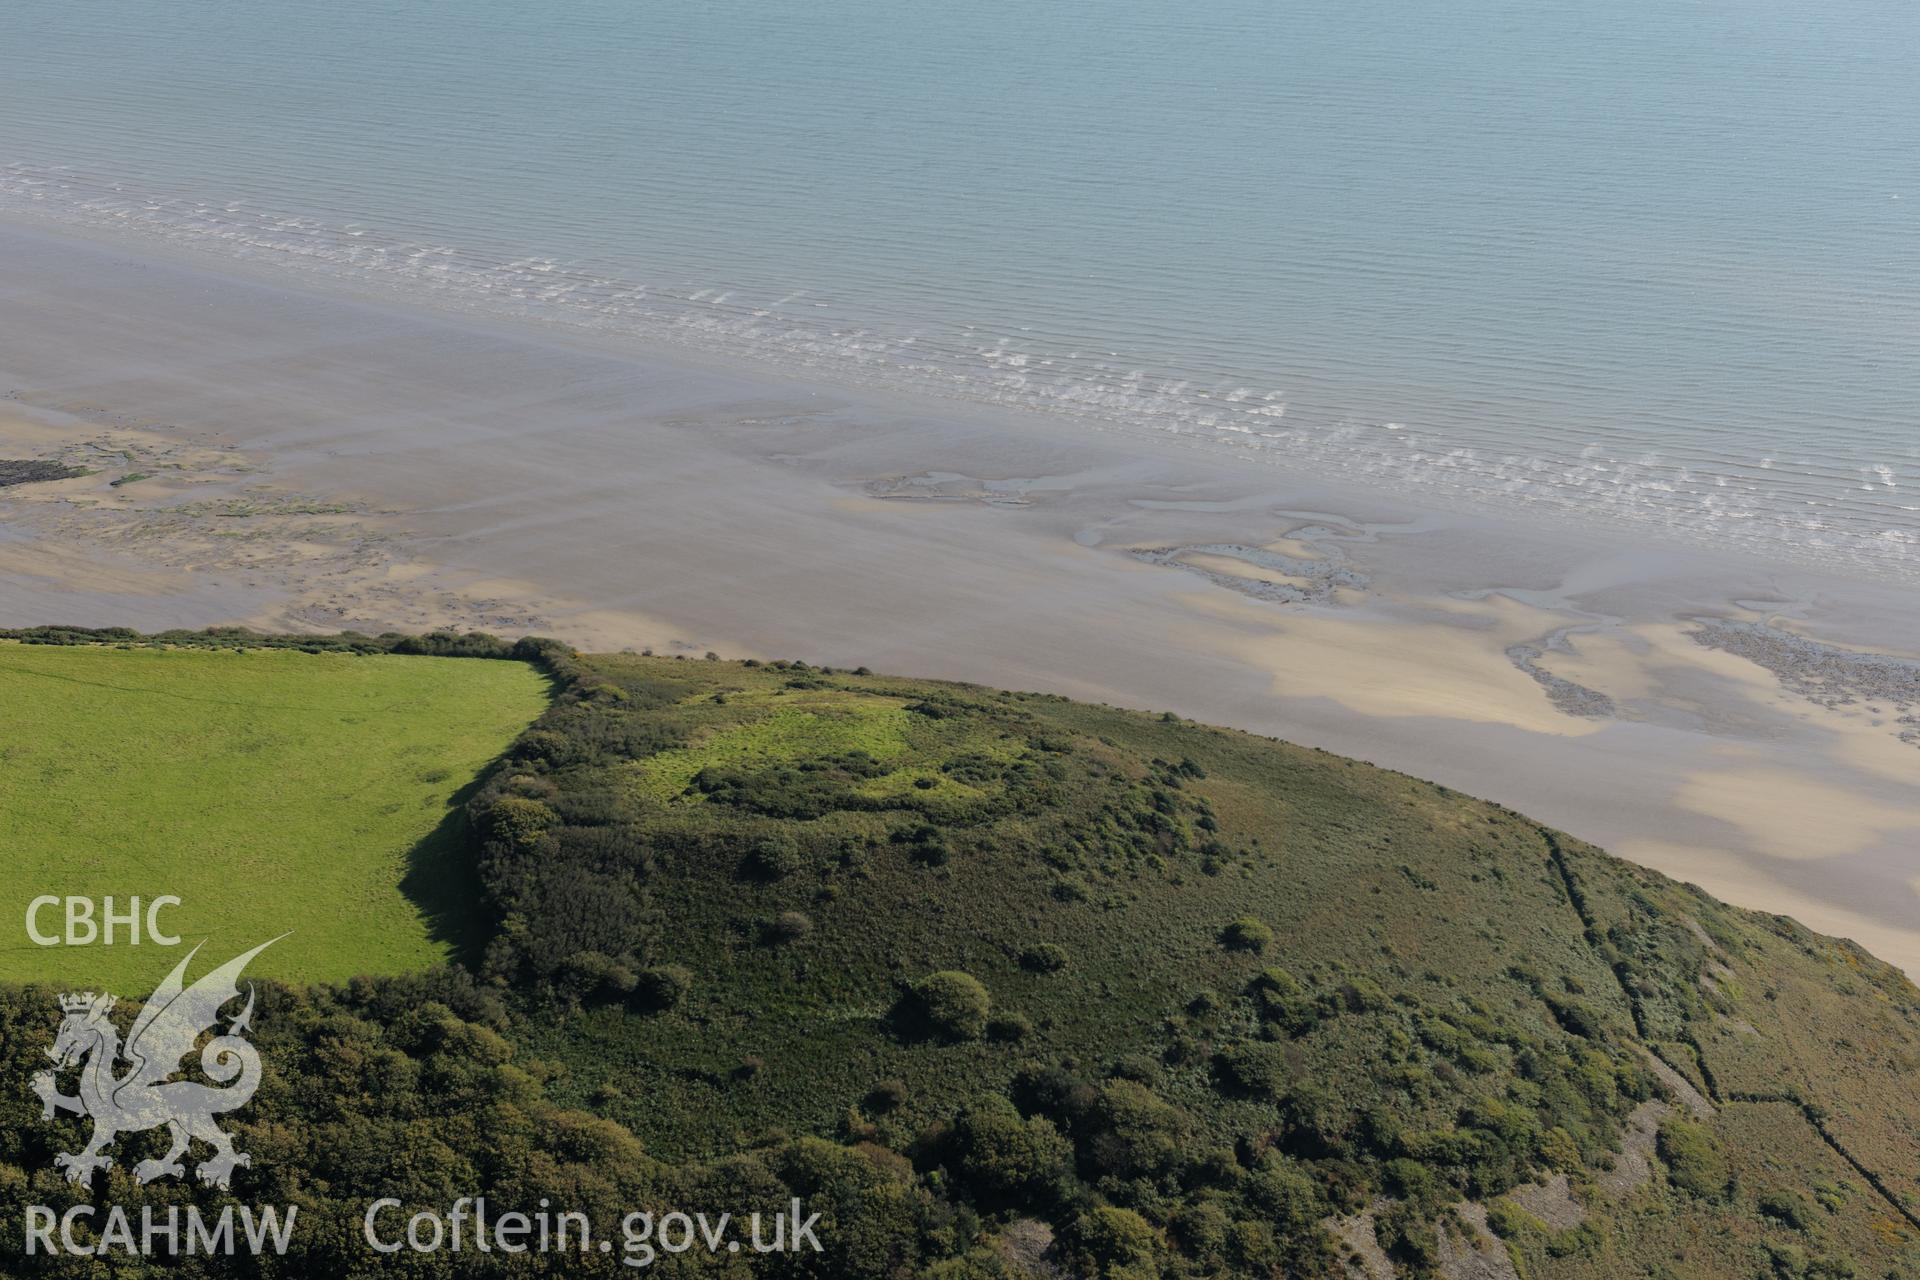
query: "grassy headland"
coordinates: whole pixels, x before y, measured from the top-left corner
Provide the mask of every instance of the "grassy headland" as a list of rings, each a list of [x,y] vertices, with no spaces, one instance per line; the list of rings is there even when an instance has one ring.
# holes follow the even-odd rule
[[[1855,946],[1725,904],[1498,807],[1332,755],[1180,721],[1045,697],[807,667],[580,655],[538,649],[561,693],[472,796],[471,889],[490,919],[484,956],[468,969],[269,994],[257,1038],[277,1074],[241,1121],[241,1146],[262,1153],[254,1197],[299,1200],[318,1223],[297,1262],[313,1274],[353,1270],[357,1216],[374,1193],[441,1210],[454,1194],[486,1194],[498,1212],[551,1198],[610,1224],[631,1207],[744,1212],[801,1197],[822,1214],[823,1255],[661,1258],[663,1273],[860,1278],[1495,1276],[1873,1280],[1920,1274],[1920,991]],[[64,1203],[47,1155],[56,1141],[11,1087],[0,1091],[0,1202]],[[32,1068],[48,1003],[45,990],[12,992],[0,1017],[5,1079]],[[419,1258],[421,1275],[470,1274],[471,1259]],[[570,1273],[619,1274],[618,1256],[579,1258]],[[116,1200],[150,1197],[114,1172]],[[0,1211],[0,1247],[20,1216]]]
[[[604,657],[527,736],[481,794],[482,878],[502,922],[489,971],[573,1011],[529,1032],[536,1050],[568,1063],[558,1096],[616,1118],[664,1158],[722,1159],[748,1134],[805,1131],[900,1155],[992,1222],[1044,1217],[1091,1270],[1134,1274],[1079,1238],[1092,1204],[1139,1216],[1141,1274],[1311,1272],[1343,1249],[1325,1229],[1339,1221],[1414,1272],[1460,1256],[1475,1236],[1533,1274],[1817,1275],[1830,1260],[1915,1259],[1920,1163],[1920,994],[1890,966],[1784,919],[1739,911],[1503,809],[1328,754],[1179,721],[1045,697],[813,669]]]

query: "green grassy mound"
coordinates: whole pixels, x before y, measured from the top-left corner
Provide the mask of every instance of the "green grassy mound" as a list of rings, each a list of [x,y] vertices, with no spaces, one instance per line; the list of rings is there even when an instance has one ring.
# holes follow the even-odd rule
[[[1061,1257],[1113,1274],[1206,1274],[1316,1273],[1348,1248],[1327,1227],[1347,1215],[1410,1274],[1481,1249],[1534,1275],[1819,1275],[1844,1260],[1865,1277],[1920,1264],[1913,1213],[1920,1208],[1920,995],[1892,968],[1785,920],[1740,911],[1506,811],[1391,772],[1238,733],[1057,699],[815,670],[608,656],[524,739],[482,795],[483,877],[503,921],[490,969],[571,1011],[524,1033],[536,1050],[566,1064],[556,1095],[620,1121],[662,1158],[722,1159],[752,1135],[803,1131],[898,1155],[1003,1230],[1026,1216],[1047,1222]],[[1071,1244],[1093,1206],[1139,1215],[1140,1249]],[[1713,1179],[1682,1185],[1661,1155],[1690,1135],[1712,1153]],[[1771,1199],[1793,1184],[1813,1208],[1786,1221]]]
[[[211,952],[231,955],[288,929],[294,932],[256,962],[258,972],[294,981],[343,980],[356,974],[397,972],[444,962],[458,915],[433,919],[448,898],[447,857],[460,854],[456,796],[546,705],[547,681],[526,663],[288,651],[44,646],[0,643],[0,813],[7,873],[0,883],[0,917],[9,923],[0,950],[0,978],[105,987],[130,997],[143,996],[174,956],[155,946],[40,947],[29,942],[22,926],[29,901],[40,895],[151,899],[169,893],[183,900],[159,919],[189,945],[208,937]],[[42,932],[63,931],[58,909],[40,915]]]

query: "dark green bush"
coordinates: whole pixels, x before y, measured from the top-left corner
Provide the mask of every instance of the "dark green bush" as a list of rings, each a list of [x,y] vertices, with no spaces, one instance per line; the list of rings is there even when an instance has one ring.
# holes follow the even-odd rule
[[[813,922],[809,916],[800,911],[788,911],[780,914],[765,927],[764,936],[770,944],[778,946],[791,946],[803,940],[812,932]]]
[[[1716,1199],[1725,1194],[1731,1172],[1711,1133],[1703,1126],[1675,1114],[1663,1121],[1658,1131],[1657,1144],[1659,1155],[1668,1167],[1669,1176],[1675,1185],[1700,1198]]]
[[[916,984],[911,993],[911,1003],[928,1033],[939,1038],[954,1041],[978,1039],[985,1032],[991,1008],[991,999],[985,987],[972,975],[959,971],[941,971],[929,975]]]
[[[1050,942],[1030,946],[1021,953],[1020,963],[1023,968],[1033,973],[1056,973],[1067,967],[1068,955],[1064,947]]]
[[[778,832],[761,838],[755,842],[745,861],[745,868],[753,877],[767,881],[779,880],[798,871],[803,864],[803,855],[795,838],[784,832]]]
[[[694,979],[691,971],[679,964],[642,969],[637,975],[633,994],[635,1002],[640,1008],[656,1011],[666,1011],[678,1007],[691,992]]]
[[[613,995],[617,996],[629,994],[635,989],[638,977],[631,967],[617,960],[596,952],[581,952],[569,957],[564,967],[567,976],[579,989],[588,994]]]
[[[1005,1099],[994,1095],[968,1107],[955,1118],[950,1139],[956,1172],[972,1199],[988,1209],[1011,1205],[1043,1210],[1065,1201],[1071,1194],[1073,1147],[1046,1118],[1023,1119]]]
[[[1262,1041],[1242,1041],[1225,1046],[1216,1053],[1214,1060],[1216,1078],[1226,1092],[1236,1095],[1271,1100],[1280,1097],[1285,1092],[1291,1076],[1281,1044]]]
[[[1794,1230],[1805,1231],[1810,1229],[1815,1220],[1813,1208],[1805,1198],[1790,1192],[1772,1192],[1760,1196],[1757,1206],[1761,1216]]]
[[[1025,1014],[1009,1013],[990,1018],[986,1026],[986,1035],[988,1039],[998,1043],[1016,1043],[1029,1037],[1034,1029],[1032,1021]]]
[[[1162,1246],[1157,1231],[1135,1211],[1102,1204],[1082,1212],[1069,1221],[1059,1234],[1058,1245],[1062,1257],[1081,1274],[1096,1280],[1154,1280],[1159,1274],[1157,1260]]]
[[[1220,935],[1221,944],[1231,950],[1259,953],[1273,942],[1273,931],[1265,924],[1251,917],[1243,917],[1233,921],[1223,928]]]
[[[898,1110],[907,1100],[909,1096],[908,1086],[902,1081],[897,1079],[887,1079],[876,1084],[867,1094],[865,1100],[867,1107],[876,1114],[886,1114]]]

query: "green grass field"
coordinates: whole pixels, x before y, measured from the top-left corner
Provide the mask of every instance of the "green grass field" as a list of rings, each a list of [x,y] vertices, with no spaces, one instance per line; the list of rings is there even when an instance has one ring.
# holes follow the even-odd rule
[[[208,940],[202,959],[216,964],[265,939],[293,932],[256,961],[251,971],[288,980],[330,980],[413,969],[444,959],[467,926],[460,905],[469,901],[455,798],[546,705],[546,677],[519,661],[247,651],[0,645],[0,979],[104,987],[130,998],[143,997],[193,942]],[[172,894],[184,900],[160,919],[184,946],[35,946],[25,930],[28,903],[43,894],[124,900]],[[42,933],[60,932],[60,911],[49,908],[38,917]]]

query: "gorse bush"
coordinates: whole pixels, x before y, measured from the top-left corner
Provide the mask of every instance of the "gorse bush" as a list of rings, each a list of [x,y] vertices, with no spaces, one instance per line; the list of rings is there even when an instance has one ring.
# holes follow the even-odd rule
[[[1160,1272],[1156,1261],[1160,1250],[1160,1236],[1144,1218],[1129,1209],[1098,1205],[1073,1217],[1068,1223],[1060,1238],[1061,1254],[1082,1274],[1104,1280],[1152,1280]]]
[[[1231,1092],[1251,1097],[1273,1100],[1284,1096],[1292,1074],[1281,1045],[1251,1040],[1227,1045],[1217,1053],[1215,1061],[1217,1073],[1223,1087]]]
[[[662,1011],[676,1008],[685,1000],[693,988],[694,978],[690,970],[681,965],[666,965],[642,970],[637,974],[633,994],[637,1003],[645,1009]]]
[[[1729,1179],[1729,1168],[1710,1132],[1700,1125],[1677,1115],[1666,1118],[1658,1132],[1658,1151],[1674,1184],[1692,1194],[1704,1198],[1718,1198],[1726,1192]]]
[[[991,1040],[1003,1043],[1014,1043],[1025,1039],[1034,1033],[1034,1025],[1031,1019],[1020,1013],[1006,1013],[990,1018],[985,1027],[985,1034]]]
[[[756,841],[746,861],[747,870],[754,876],[769,881],[781,879],[798,871],[803,864],[803,856],[798,842],[790,835],[780,833],[762,837]]]
[[[910,994],[910,1001],[914,1015],[930,1034],[949,1040],[976,1040],[985,1032],[991,1008],[991,999],[985,987],[974,976],[958,971],[943,971],[928,975],[915,984]]]
[[[1231,922],[1222,929],[1220,936],[1222,944],[1230,950],[1262,953],[1273,941],[1273,931],[1265,924],[1250,917],[1242,917]]]
[[[804,940],[813,929],[812,918],[805,913],[796,911],[787,911],[782,913],[767,925],[765,932],[766,939],[776,946],[789,946]]]
[[[1022,967],[1034,973],[1056,973],[1066,968],[1068,963],[1068,955],[1065,949],[1056,943],[1041,943],[1024,949],[1020,958]]]

